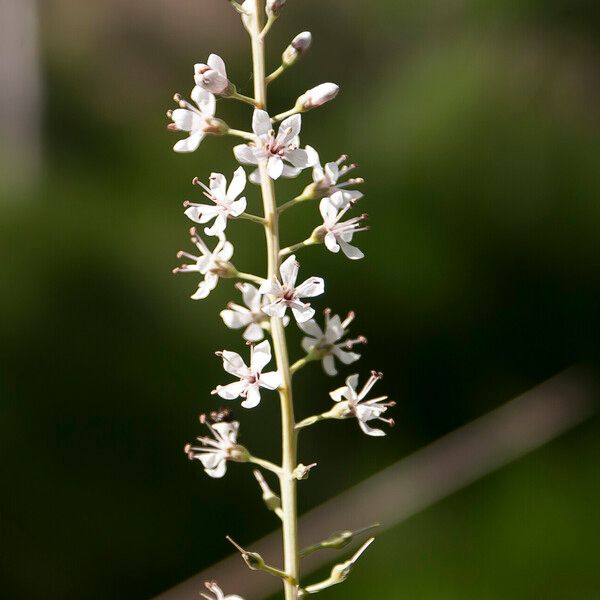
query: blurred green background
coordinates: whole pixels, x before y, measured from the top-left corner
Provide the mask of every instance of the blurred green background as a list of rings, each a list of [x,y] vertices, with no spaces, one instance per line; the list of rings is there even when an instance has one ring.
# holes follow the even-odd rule
[[[173,92],[190,93],[193,65],[215,51],[226,59],[231,79],[247,94],[252,87],[247,37],[226,0],[46,0],[37,4],[37,29],[25,29],[1,61],[17,65],[0,98],[3,168],[0,243],[5,257],[0,310],[0,423],[2,596],[12,600],[147,599],[230,553],[225,532],[246,543],[274,528],[272,516],[263,509],[248,469],[234,465],[223,480],[211,481],[181,451],[200,431],[196,416],[219,405],[207,392],[224,379],[215,349],[241,349],[239,334],[225,329],[217,313],[236,293],[226,281],[203,303],[188,300],[198,281],[193,275],[171,276],[177,249],[190,249],[181,201],[199,197],[190,179],[233,170],[232,139],[208,138],[194,155],[175,155],[164,115]],[[336,101],[305,116],[302,139],[329,161],[346,152],[360,165],[372,231],[355,238],[368,257],[355,263],[316,247],[303,251],[303,272],[325,276],[328,291],[314,306],[358,313],[353,330],[370,338],[358,368],[388,373],[379,389],[397,400],[395,431],[384,439],[367,439],[352,422],[326,425],[306,435],[300,459],[320,466],[300,488],[303,511],[576,362],[597,360],[599,347],[600,231],[600,13],[596,0],[330,1],[290,0],[268,41],[270,65],[297,32],[312,30],[315,46],[300,63],[271,87],[271,107],[284,111],[298,94],[323,81],[336,81],[343,88]],[[323,594],[329,598],[496,599],[600,599],[598,567],[598,419],[385,533],[346,584]],[[275,397],[265,397],[259,409],[236,412],[243,419],[242,441],[257,453],[276,458],[277,440],[263,434],[279,427]],[[297,376],[298,414],[303,417],[327,406],[324,391],[336,387],[352,366],[332,383],[315,364]],[[264,268],[263,235],[253,223],[230,224],[237,268],[260,272]],[[316,207],[304,206],[282,217],[284,244],[300,240],[319,222]],[[249,108],[221,101],[217,113],[233,126],[248,128]],[[4,1],[4,28],[20,32],[18,7],[36,8],[30,0]],[[277,186],[280,200],[288,199],[305,185],[309,173]],[[15,100],[9,92],[39,73],[40,83]],[[257,189],[246,190],[251,211],[260,211]],[[292,357],[300,357],[298,332],[290,328]],[[31,50],[30,75],[20,65],[24,47]]]

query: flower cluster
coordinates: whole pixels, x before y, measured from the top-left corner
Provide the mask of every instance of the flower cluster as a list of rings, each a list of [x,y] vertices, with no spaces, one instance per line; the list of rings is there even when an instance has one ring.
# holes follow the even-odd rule
[[[300,264],[295,255],[305,246],[320,244],[330,251],[356,261],[365,255],[354,243],[354,235],[368,229],[364,224],[367,214],[351,214],[364,195],[355,188],[364,180],[350,176],[358,166],[346,163],[347,155],[323,164],[316,149],[300,143],[303,113],[322,106],[338,96],[339,85],[329,82],[321,83],[299,95],[288,111],[270,115],[266,106],[266,87],[299,61],[313,43],[310,31],[296,35],[282,53],[280,66],[266,77],[262,48],[265,36],[282,11],[286,0],[265,0],[264,9],[257,10],[257,0],[232,1],[253,41],[254,97],[242,95],[231,80],[224,60],[214,53],[194,65],[191,102],[175,94],[176,109],[167,112],[170,130],[188,134],[175,143],[174,150],[180,153],[196,152],[206,135],[231,136],[243,140],[231,149],[238,164],[229,179],[218,171],[192,179],[194,189],[202,192],[203,197],[184,201],[184,214],[190,221],[203,226],[203,236],[193,227],[189,230],[198,254],[181,251],[176,255],[188,261],[173,270],[177,273],[195,273],[200,280],[192,299],[205,299],[217,286],[219,279],[234,279],[242,302],[230,302],[219,313],[226,327],[239,332],[249,351],[247,360],[234,350],[216,351],[225,372],[233,378],[214,388],[211,393],[229,402],[239,398],[244,409],[268,410],[278,394],[282,413],[283,458],[280,465],[254,456],[238,442],[240,424],[227,408],[199,417],[209,434],[197,438],[198,443],[184,446],[188,458],[199,461],[210,478],[221,478],[226,474],[228,463],[249,463],[278,476],[282,500],[270,487],[260,469],[254,471],[265,505],[283,520],[286,542],[295,530],[295,502],[281,502],[295,495],[297,481],[308,478],[316,463],[298,464],[295,441],[300,430],[322,420],[356,419],[362,432],[375,438],[386,434],[377,424],[393,425],[393,420],[383,415],[395,404],[384,396],[368,399],[371,388],[383,376],[375,370],[360,390],[358,374],[348,376],[344,385],[330,392],[329,409],[295,423],[292,399],[292,376],[311,361],[320,361],[327,376],[336,377],[339,366],[351,365],[361,358],[354,347],[367,342],[365,336],[351,337],[348,330],[356,315],[351,311],[344,319],[326,308],[322,325],[317,323],[312,300],[325,294],[325,281],[321,276],[299,278]],[[329,578],[311,585],[301,585],[299,572],[285,572],[267,564],[257,553],[247,551],[231,540],[248,566],[282,578],[288,600],[314,593],[343,581],[360,555],[372,541],[372,537],[350,559],[335,566]],[[263,227],[267,240],[268,270],[264,275],[241,272],[231,262],[235,249],[226,236],[242,222],[251,222]],[[305,240],[282,249],[279,235],[281,214],[299,204],[313,204],[317,225]],[[235,129],[217,116],[217,100],[226,99],[252,105],[251,123],[244,129]],[[279,206],[275,198],[275,182],[281,178],[298,178],[309,169],[302,193]],[[301,357],[290,365],[286,339],[288,326],[302,331]],[[215,582],[205,582],[207,600],[243,600],[238,595],[226,595]],[[245,195],[247,180],[261,187],[262,206],[252,207],[252,194]],[[253,248],[235,254],[245,260]],[[297,558],[287,556],[284,564],[297,564]],[[320,547],[333,547],[330,538],[325,538]],[[284,543],[288,553],[297,543]]]

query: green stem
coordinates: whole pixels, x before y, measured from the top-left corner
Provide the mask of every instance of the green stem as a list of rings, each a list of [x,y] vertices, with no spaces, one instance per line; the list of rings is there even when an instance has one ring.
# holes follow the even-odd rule
[[[287,111],[281,113],[273,117],[271,120],[274,123],[281,121],[287,117],[291,116],[300,112],[295,106]]]
[[[282,258],[296,251],[305,247],[317,244],[318,242],[312,238],[308,238],[303,241],[280,250],[279,254],[280,258]]]
[[[282,376],[282,384],[279,389],[281,409],[282,437],[282,459],[280,479],[283,522],[284,571],[295,582],[299,581],[299,555],[297,529],[297,512],[296,481],[293,475],[297,458],[295,423],[292,393],[291,378],[285,332],[281,318],[272,317],[270,321],[274,353],[278,369]],[[266,170],[266,161],[259,165],[262,198],[263,200],[268,261],[268,277],[277,276],[279,268],[279,245],[278,214],[275,197],[273,183]],[[254,88],[255,99],[258,107],[265,109],[267,97],[266,90],[264,37],[261,25],[264,19],[264,0],[254,0],[254,17],[251,30]],[[289,580],[284,580],[285,600],[294,600],[296,595],[296,585]]]
[[[278,67],[278,68],[269,75],[266,78],[266,84],[268,85],[278,77],[285,71],[287,67],[282,64]]]
[[[271,462],[267,460],[258,458],[251,455],[248,459],[248,461],[274,473],[281,477],[282,471],[280,467]]]
[[[285,203],[278,207],[278,213],[280,214],[282,213],[293,206],[309,199],[303,195],[300,195]]]
[[[244,95],[237,92],[236,92],[230,96],[228,96],[228,98],[238,100],[250,105],[254,107],[256,107],[256,103],[255,99],[252,98]]]
[[[265,225],[265,219],[262,217],[248,213],[243,213],[236,218],[238,218],[248,220],[257,223],[261,225]]]
[[[326,417],[324,412],[323,414],[315,415],[308,417],[297,423],[295,427],[296,431],[298,431],[304,428],[314,424],[320,421],[327,419],[331,417]]]
[[[259,286],[263,284],[265,280],[262,278],[255,275],[243,272],[236,271],[235,277],[239,278],[240,279],[250,281],[254,283],[257,283]]]
[[[228,135],[232,135],[250,141],[254,141],[256,140],[256,136],[252,133],[240,130],[230,128],[226,131]]]

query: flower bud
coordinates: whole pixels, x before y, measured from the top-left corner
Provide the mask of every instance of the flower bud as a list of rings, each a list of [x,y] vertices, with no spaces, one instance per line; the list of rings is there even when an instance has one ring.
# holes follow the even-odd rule
[[[229,97],[236,93],[236,88],[228,79],[224,61],[217,55],[211,54],[206,62],[209,64],[199,63],[194,66],[194,77],[196,85],[213,94],[225,97]]]
[[[243,559],[247,565],[251,570],[262,570],[266,565],[265,561],[259,553],[253,552],[248,551],[243,548],[233,540],[230,536],[226,536],[226,538],[240,553]]]
[[[300,462],[294,470],[293,475],[295,479],[299,480],[303,480],[307,479],[309,475],[312,468],[316,466],[317,462],[309,465],[305,465]]]
[[[282,506],[281,500],[271,489],[268,485],[262,474],[259,470],[255,469],[253,472],[255,477],[261,488],[262,494],[262,498],[264,502],[268,509],[275,512],[279,514]]]
[[[332,569],[330,575],[327,579],[315,584],[304,587],[305,592],[312,594],[317,593],[323,590],[343,582],[347,579],[354,565],[358,559],[367,548],[375,539],[371,538],[362,545],[350,559],[342,563],[335,565]]]
[[[310,48],[312,41],[312,33],[305,31],[296,36],[282,54],[282,62],[284,66],[288,67],[294,64],[302,54],[303,54]]]
[[[266,10],[267,16],[272,17],[278,17],[282,9],[286,2],[286,0],[267,0],[266,6]]]
[[[328,82],[319,85],[307,91],[298,98],[295,105],[296,110],[300,112],[304,112],[314,108],[319,107],[328,102],[336,97],[339,91],[339,86],[333,83]]]

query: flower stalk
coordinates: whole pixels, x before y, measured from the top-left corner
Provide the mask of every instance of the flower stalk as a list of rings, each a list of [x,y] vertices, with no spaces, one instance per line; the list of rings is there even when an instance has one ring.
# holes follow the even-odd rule
[[[281,318],[272,317],[270,322],[274,353],[278,370],[282,376],[282,383],[279,389],[281,412],[282,442],[282,458],[280,478],[284,560],[284,571],[296,582],[299,578],[299,559],[297,513],[297,490],[296,480],[293,476],[297,460],[297,446],[290,366],[285,331]],[[273,181],[267,173],[267,165],[265,161],[259,163],[260,184],[263,203],[265,224],[264,224],[267,248],[267,268],[268,278],[276,277],[280,266],[279,253],[280,248],[278,214]],[[254,0],[254,17],[251,31],[254,87],[255,98],[257,106],[263,109],[267,109],[267,85],[265,73],[265,54],[263,28],[264,8],[262,0]],[[296,586],[289,580],[284,580],[285,600],[294,600],[296,595]]]
[[[342,530],[301,551],[298,546],[297,482],[307,479],[318,463],[298,463],[298,431],[324,420],[355,419],[363,433],[375,437],[386,435],[378,423],[394,424],[384,413],[395,404],[384,396],[370,398],[370,390],[383,375],[375,370],[360,389],[358,373],[347,377],[345,385],[328,393],[333,405],[322,413],[296,421],[291,377],[311,362],[321,362],[324,373],[332,378],[338,374],[337,367],[348,365],[362,358],[353,348],[366,342],[365,336],[350,336],[349,327],[356,315],[351,310],[344,319],[326,307],[321,326],[310,300],[325,293],[325,281],[317,276],[298,278],[301,269],[294,252],[307,246],[318,245],[354,261],[365,255],[351,243],[354,235],[367,229],[362,223],[366,215],[345,217],[363,194],[347,187],[362,183],[362,179],[346,177],[357,165],[345,165],[346,155],[323,165],[315,148],[300,145],[302,114],[335,99],[339,89],[335,83],[321,83],[299,96],[293,108],[272,118],[267,111],[267,85],[292,66],[311,45],[312,35],[306,31],[297,34],[282,54],[282,65],[267,76],[265,61],[265,37],[285,6],[286,0],[230,0],[251,39],[254,97],[242,96],[229,78],[224,59],[211,53],[206,62],[194,65],[194,86],[189,102],[176,94],[177,108],[167,113],[170,130],[188,134],[174,145],[175,152],[194,152],[206,135],[235,136],[247,142],[236,145],[232,152],[240,164],[231,177],[213,172],[206,178],[195,177],[192,182],[203,196],[184,202],[185,216],[202,227],[191,227],[189,239],[198,252],[179,251],[177,257],[186,260],[173,272],[194,274],[200,281],[191,298],[198,301],[207,297],[221,280],[238,279],[234,286],[241,294],[241,302],[229,301],[219,315],[226,327],[239,331],[248,348],[242,354],[228,349],[216,351],[227,377],[210,392],[226,401],[239,401],[244,410],[256,408],[265,396],[278,394],[281,414],[281,464],[256,456],[238,441],[240,424],[228,407],[200,415],[200,422],[210,432],[183,449],[190,460],[199,461],[209,477],[223,478],[230,463],[248,463],[261,468],[253,470],[265,506],[282,521],[283,568],[267,564],[259,554],[247,550],[228,537],[250,569],[265,572],[282,579],[285,600],[293,600],[322,591],[345,580],[354,564],[373,539],[366,542],[349,560],[337,563],[326,580],[302,587],[299,564],[302,557],[321,549],[342,549],[373,526],[356,531]],[[235,250],[226,236],[236,221],[250,221],[264,228],[267,260],[265,277],[238,270],[231,261]],[[310,200],[319,200],[318,207],[323,221],[303,241],[281,249],[278,218],[287,209]],[[231,127],[215,115],[217,98],[237,100],[253,106],[252,132]],[[310,167],[313,179],[299,195],[277,207],[274,182],[281,177],[294,178]],[[305,354],[292,364],[289,359],[285,327],[294,322],[305,335],[300,343]],[[248,182],[259,186],[263,214],[248,212],[245,191]],[[226,596],[216,582],[206,582],[206,589],[218,600],[244,600],[235,594]],[[275,474],[279,484],[278,494],[272,491],[262,471]],[[248,175],[244,165],[254,165]]]

